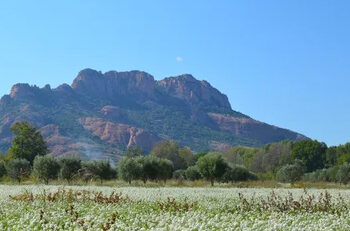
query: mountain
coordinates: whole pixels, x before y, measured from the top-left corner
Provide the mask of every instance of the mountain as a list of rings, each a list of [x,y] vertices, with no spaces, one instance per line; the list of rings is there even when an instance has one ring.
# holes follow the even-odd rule
[[[122,156],[125,149],[136,145],[148,152],[156,142],[166,139],[177,140],[181,145],[190,147],[194,151],[204,151],[222,149],[233,145],[254,146],[261,146],[267,143],[285,140],[299,140],[307,138],[300,134],[255,120],[246,115],[233,110],[226,96],[205,81],[200,81],[188,74],[166,78],[157,82],[150,74],[139,71],[121,72],[111,71],[103,73],[90,69],[80,71],[71,86],[64,84],[54,89],[47,85],[41,88],[27,84],[17,84],[12,87],[10,94],[2,97],[0,101],[0,149],[4,152],[8,149],[13,138],[9,128],[14,122],[26,120],[41,129],[52,153],[57,156],[64,154],[74,154],[78,153],[88,158],[102,158],[108,156],[115,160]]]

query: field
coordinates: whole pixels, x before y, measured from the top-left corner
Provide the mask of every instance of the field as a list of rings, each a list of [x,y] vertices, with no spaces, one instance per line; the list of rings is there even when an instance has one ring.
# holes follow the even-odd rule
[[[340,189],[330,189],[326,191],[317,189],[285,189],[219,188],[185,188],[167,187],[153,188],[131,187],[75,186],[48,186],[38,185],[20,186],[2,185],[0,189],[0,230],[350,230],[350,196],[349,191]]]

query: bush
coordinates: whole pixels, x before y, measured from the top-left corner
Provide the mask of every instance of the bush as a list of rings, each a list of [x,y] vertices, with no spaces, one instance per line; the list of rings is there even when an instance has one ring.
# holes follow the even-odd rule
[[[350,178],[350,164],[347,162],[344,163],[344,164],[340,166],[338,171],[337,176],[338,181],[344,184],[347,184],[349,182]]]
[[[286,165],[284,166],[277,172],[276,177],[278,181],[283,182],[293,183],[300,180],[303,175],[303,169],[298,164],[295,164],[291,165]]]
[[[246,181],[251,179],[251,174],[248,169],[244,168],[246,167],[235,165],[237,166],[229,167],[227,168],[225,173],[222,178],[223,182],[227,182],[242,181]]]
[[[210,181],[212,186],[214,185],[214,180],[216,180],[220,179],[225,172],[228,166],[227,162],[223,159],[220,153],[212,152],[202,157],[198,160],[197,164],[199,171],[203,177]]]
[[[118,167],[118,169],[119,177],[130,184],[131,184],[131,181],[134,180],[141,178],[142,172],[142,166],[140,161],[136,161],[138,160],[135,158],[130,158],[126,156],[119,160]]]
[[[34,160],[33,169],[34,174],[38,179],[42,180],[47,184],[48,184],[50,179],[56,179],[58,175],[60,168],[58,162],[55,158],[50,155],[47,155],[43,156],[36,156]]]
[[[30,163],[28,160],[24,159],[14,159],[10,161],[6,167],[6,170],[8,175],[11,179],[16,180],[20,183],[22,179],[29,176],[31,168]]]
[[[197,166],[192,166],[188,168],[187,169],[185,172],[186,179],[193,181],[198,180],[201,178],[201,175],[199,170]]]
[[[174,171],[173,174],[173,178],[177,180],[182,180],[186,179],[185,172],[185,170],[181,169]]]
[[[73,177],[77,176],[79,171],[81,168],[81,161],[78,157],[74,156],[64,156],[60,158],[59,157],[60,172],[59,174],[61,178],[67,180],[69,184],[70,182],[73,178]]]
[[[6,170],[4,162],[0,160],[0,178],[5,175],[6,175]]]

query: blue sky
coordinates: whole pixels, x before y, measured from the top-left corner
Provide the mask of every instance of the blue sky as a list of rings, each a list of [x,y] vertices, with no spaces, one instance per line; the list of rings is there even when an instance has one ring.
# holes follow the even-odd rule
[[[199,79],[205,79],[228,96],[233,108],[258,120],[296,131],[331,145],[335,145],[350,141],[350,98],[349,94],[350,80],[350,1],[248,1],[151,1],[105,1],[79,0],[71,1],[9,1],[0,1],[0,95],[8,93],[12,85],[18,82],[27,82],[41,87],[48,83],[55,87],[63,83],[70,83],[80,70],[88,67],[103,71],[115,70],[119,71],[134,70],[142,70],[150,73],[157,79],[189,72]]]

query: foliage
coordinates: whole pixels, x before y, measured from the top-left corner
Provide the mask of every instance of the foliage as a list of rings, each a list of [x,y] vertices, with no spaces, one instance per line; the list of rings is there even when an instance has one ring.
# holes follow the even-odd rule
[[[236,165],[232,166],[234,167],[229,166],[227,167],[225,172],[223,176],[222,177],[222,181],[225,182],[245,181],[255,178],[252,173],[249,172],[249,170],[242,166]]]
[[[173,172],[173,178],[177,180],[182,180],[186,179],[186,175],[185,174],[186,170],[180,169]]]
[[[70,182],[73,178],[73,177],[77,176],[79,171],[81,168],[81,161],[78,157],[74,156],[64,156],[59,158],[60,172],[59,174],[61,178],[67,180],[69,184]]]
[[[238,165],[244,164],[247,168],[251,168],[252,162],[259,150],[260,149],[254,148],[240,146],[236,146],[238,147],[233,147],[230,149],[223,152],[223,156],[224,156],[226,160],[232,164],[240,164]]]
[[[203,177],[210,181],[212,186],[214,185],[214,180],[219,180],[221,177],[225,172],[228,165],[226,161],[225,161],[220,153],[212,152],[202,157],[198,160],[197,164],[199,171]]]
[[[293,142],[289,141],[280,141],[282,142],[268,144],[261,148],[259,150],[256,155],[255,155],[251,161],[251,165],[250,169],[255,172],[265,173],[270,172],[271,172],[275,173],[280,167],[289,163],[290,163],[290,155],[291,149]]]
[[[317,169],[323,168],[325,166],[326,156],[326,152],[327,148],[326,144],[318,142],[317,140],[304,140],[297,142],[292,145],[291,153],[291,157],[293,160],[297,159],[302,160],[306,167],[306,172],[311,172]]]
[[[277,171],[276,177],[278,181],[283,182],[293,183],[297,181],[301,180],[302,177],[304,172],[304,166],[302,165],[298,162],[296,162],[296,163],[283,166],[278,172]]]
[[[20,183],[22,179],[29,176],[31,171],[31,168],[30,163],[28,160],[24,159],[13,159],[7,164],[6,169],[7,174],[11,179],[16,180]]]
[[[6,174],[6,170],[4,162],[1,160],[0,161],[0,178]]]
[[[116,172],[115,171],[110,164],[109,160],[92,160],[88,161],[83,161],[81,165],[83,166],[80,170],[81,175],[82,175],[85,180],[86,181],[93,178],[97,178],[101,180],[100,181],[112,179],[116,176]]]
[[[34,174],[38,179],[43,180],[47,185],[49,181],[51,179],[56,179],[58,175],[60,168],[58,162],[55,158],[50,155],[47,155],[43,156],[36,156],[34,160],[33,166],[33,170]]]
[[[118,167],[118,172],[119,177],[130,184],[132,180],[135,180],[141,178],[142,170],[143,170],[140,161],[137,161],[137,159],[125,156],[119,160]]]
[[[187,168],[185,172],[186,179],[190,180],[192,181],[201,179],[201,174],[197,166],[191,166]]]
[[[350,163],[347,162],[345,163],[339,167],[338,174],[337,172],[337,177],[338,181],[344,184],[347,184],[350,180]]]
[[[140,147],[130,147],[132,148],[128,148],[125,154],[125,156],[129,157],[131,158],[145,155]]]
[[[20,158],[27,159],[31,163],[32,163],[36,155],[45,155],[48,153],[48,149],[46,143],[43,138],[39,130],[38,130],[26,122],[17,122],[11,127],[11,131],[14,133],[15,137],[9,150],[9,153],[12,158]]]
[[[173,141],[161,141],[154,146],[151,152],[151,155],[155,157],[162,158],[169,160],[173,163],[174,167],[175,170],[180,169],[185,169],[189,166],[193,164],[194,164],[195,160],[193,156],[193,154],[189,149],[185,148],[180,148],[179,144]]]

